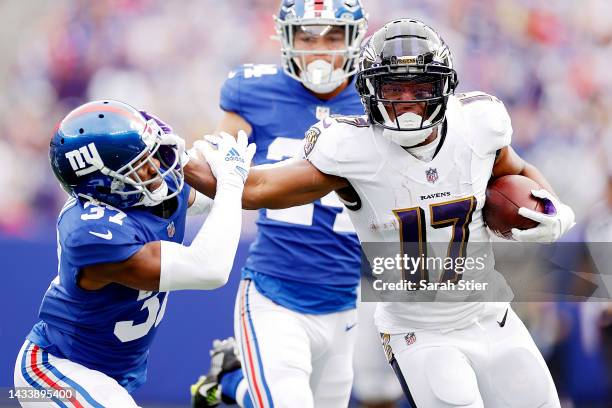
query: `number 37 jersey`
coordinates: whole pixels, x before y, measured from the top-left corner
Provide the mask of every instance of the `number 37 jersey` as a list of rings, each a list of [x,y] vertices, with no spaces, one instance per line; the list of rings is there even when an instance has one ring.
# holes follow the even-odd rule
[[[381,129],[370,125],[366,117],[340,117],[324,120],[310,130],[310,139],[305,141],[304,152],[307,159],[322,172],[342,177],[348,180],[361,200],[361,208],[348,212],[361,242],[381,242],[400,247],[400,242],[457,243],[449,248],[458,248],[466,242],[489,242],[490,238],[482,217],[486,188],[498,150],[510,144],[512,130],[509,117],[502,102],[481,92],[449,97],[445,122],[440,131],[438,151],[430,162],[421,161],[382,135]],[[405,302],[381,302],[376,313],[376,322],[380,330],[389,333],[401,333],[414,328],[445,328],[460,327],[479,315],[499,309],[500,305],[474,302]],[[491,253],[491,270],[493,261]]]
[[[65,358],[108,375],[116,380],[130,392],[145,382],[148,350],[165,310],[168,293],[138,290],[112,283],[98,290],[88,291],[78,286],[79,270],[87,265],[120,262],[132,256],[148,242],[160,240],[183,242],[187,204],[190,187],[186,186],[177,197],[178,207],[170,218],[161,218],[146,210],[136,207],[128,209],[124,212],[102,203],[69,199],[59,216],[57,227],[59,275],[53,280],[44,297],[39,312],[40,321],[31,330],[28,339],[56,357]]]

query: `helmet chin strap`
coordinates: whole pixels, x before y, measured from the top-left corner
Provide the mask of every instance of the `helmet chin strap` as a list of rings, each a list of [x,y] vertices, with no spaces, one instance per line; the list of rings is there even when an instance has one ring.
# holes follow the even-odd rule
[[[319,59],[310,63],[306,66],[306,70],[301,70],[300,75],[301,80],[304,86],[315,93],[323,94],[332,92],[342,84],[346,78],[345,72],[341,69],[333,69],[333,65],[324,60]]]
[[[156,206],[162,202],[168,194],[169,189],[167,184],[165,180],[163,180],[160,186],[154,190],[149,192],[143,192],[142,197],[136,205],[142,205],[148,207]]]

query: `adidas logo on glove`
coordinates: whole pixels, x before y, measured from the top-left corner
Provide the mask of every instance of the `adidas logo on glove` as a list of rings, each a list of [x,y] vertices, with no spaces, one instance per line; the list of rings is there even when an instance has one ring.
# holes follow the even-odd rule
[[[233,148],[229,150],[225,158],[225,161],[237,161],[243,163],[244,163],[244,159],[243,159],[235,148]]]

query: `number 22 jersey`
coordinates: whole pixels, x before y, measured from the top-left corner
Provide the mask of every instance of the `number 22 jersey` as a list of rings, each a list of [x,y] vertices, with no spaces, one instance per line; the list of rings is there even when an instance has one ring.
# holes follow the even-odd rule
[[[359,243],[347,213],[334,192],[313,203],[280,210],[261,209],[257,220],[258,230],[243,272],[243,277],[253,279],[258,290],[276,303],[295,311],[312,314],[337,312],[355,307],[360,271],[360,254]],[[305,132],[320,119],[331,114],[355,115],[363,113],[363,107],[352,80],[344,90],[330,100],[324,101],[317,98],[298,81],[289,77],[277,65],[260,65],[246,64],[231,72],[221,91],[220,106],[225,111],[237,113],[252,126],[250,140],[258,145],[253,161],[254,165],[269,164],[300,155]]]

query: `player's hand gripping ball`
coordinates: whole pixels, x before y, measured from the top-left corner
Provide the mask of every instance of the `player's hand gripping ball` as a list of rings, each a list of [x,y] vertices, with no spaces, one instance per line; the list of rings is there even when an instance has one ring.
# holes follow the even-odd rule
[[[502,238],[528,242],[554,242],[574,225],[574,214],[571,208],[561,202],[551,193],[541,188],[539,184],[529,178],[518,175],[510,175],[495,179],[487,188],[485,205],[483,211],[484,219],[491,231]]]

